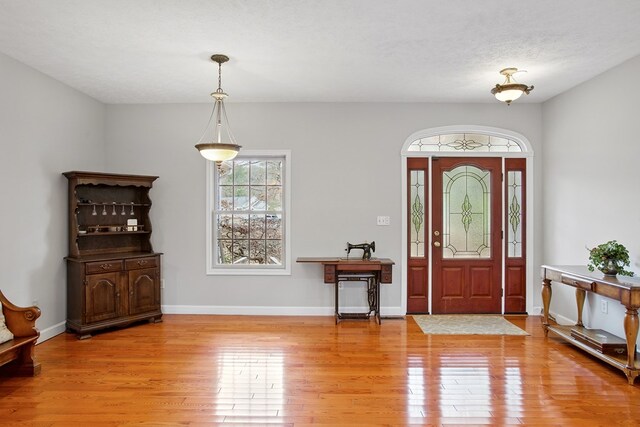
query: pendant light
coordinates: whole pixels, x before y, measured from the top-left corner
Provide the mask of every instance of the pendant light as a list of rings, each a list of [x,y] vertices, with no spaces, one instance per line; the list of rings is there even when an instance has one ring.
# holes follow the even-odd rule
[[[516,68],[505,68],[499,72],[506,77],[503,85],[497,84],[490,92],[500,101],[505,102],[508,106],[513,101],[521,97],[523,93],[529,94],[534,88],[534,86],[529,86],[515,82],[513,75],[518,72],[526,72],[523,70],[519,70]]]
[[[220,54],[213,54],[210,59],[218,64],[218,89],[210,95],[214,98],[214,105],[209,120],[205,129],[197,144],[195,146],[203,157],[208,160],[219,162],[233,159],[238,153],[241,147],[235,143],[235,139],[230,128],[224,104],[224,99],[228,96],[221,88],[221,65],[229,60],[228,56]],[[205,142],[205,137],[211,132],[213,133],[213,138]]]

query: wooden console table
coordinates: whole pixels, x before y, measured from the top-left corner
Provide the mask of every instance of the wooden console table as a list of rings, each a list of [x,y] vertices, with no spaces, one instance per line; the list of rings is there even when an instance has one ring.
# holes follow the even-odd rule
[[[381,324],[380,309],[380,283],[392,283],[392,266],[395,262],[386,258],[373,258],[368,260],[344,258],[322,257],[303,257],[296,260],[300,263],[318,263],[323,265],[324,273],[324,283],[333,283],[335,288],[335,320],[336,324],[343,319],[354,319],[369,318],[372,311],[379,325]],[[353,281],[362,282],[367,284],[367,292],[369,307],[369,312],[365,313],[339,313],[339,281]]]
[[[542,265],[542,272],[543,326],[546,337],[550,330],[565,340],[598,358],[621,370],[626,374],[629,384],[633,384],[635,379],[640,373],[640,359],[636,356],[635,347],[639,326],[638,309],[640,305],[640,279],[622,276],[610,277],[598,272],[591,272],[584,266],[554,266]],[[604,354],[593,348],[573,338],[571,332],[572,326],[550,325],[549,320],[549,309],[552,293],[551,282],[561,283],[576,288],[576,297],[578,318],[575,327],[583,328],[582,314],[585,297],[587,291],[619,301],[626,309],[626,314],[624,320],[624,327],[627,351],[626,355],[614,355]]]

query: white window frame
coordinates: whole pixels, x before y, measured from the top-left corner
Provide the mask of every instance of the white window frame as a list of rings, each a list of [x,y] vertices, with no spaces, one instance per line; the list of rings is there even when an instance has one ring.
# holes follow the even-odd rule
[[[291,150],[241,150],[235,160],[258,158],[284,158],[283,165],[283,239],[284,261],[282,266],[252,265],[216,265],[214,261],[215,250],[214,245],[216,240],[214,223],[215,195],[216,188],[215,183],[216,163],[211,161],[207,161],[206,180],[206,275],[291,275],[291,235],[290,231],[291,207]]]

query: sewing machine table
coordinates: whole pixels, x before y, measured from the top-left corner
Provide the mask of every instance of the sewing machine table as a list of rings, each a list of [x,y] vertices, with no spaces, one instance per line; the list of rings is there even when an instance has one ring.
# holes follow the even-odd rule
[[[379,325],[381,324],[380,309],[380,283],[392,283],[392,266],[395,262],[390,259],[384,258],[373,258],[368,260],[330,257],[301,257],[296,260],[300,263],[319,263],[323,265],[324,273],[324,283],[333,283],[335,291],[335,319],[336,325],[340,320],[347,319],[368,319],[372,311]],[[369,312],[365,313],[339,313],[339,281],[353,281],[362,282],[367,284],[367,297],[369,305]]]

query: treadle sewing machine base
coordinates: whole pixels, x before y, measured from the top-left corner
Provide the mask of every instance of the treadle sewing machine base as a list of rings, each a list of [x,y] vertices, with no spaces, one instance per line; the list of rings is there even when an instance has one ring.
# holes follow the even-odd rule
[[[379,285],[380,283],[377,279],[376,274],[372,273],[363,274],[355,273],[338,273],[337,278],[337,284],[335,287],[335,321],[337,325],[340,320],[347,319],[354,319],[369,320],[372,311],[378,324],[381,324],[380,311],[380,298]],[[339,310],[339,283],[344,281],[357,282],[366,282],[367,286],[367,298],[369,307],[369,311],[365,313],[341,313]]]
[[[380,283],[392,283],[392,266],[394,263],[392,260],[385,258],[363,260],[359,259],[337,258],[314,258],[298,258],[296,262],[303,263],[319,263],[323,265],[324,273],[324,283],[333,283],[335,292],[334,300],[335,304],[335,323],[338,324],[340,320],[353,319],[360,319],[365,320],[370,319],[372,312],[378,324],[381,324],[380,307]],[[343,281],[363,282],[367,284],[367,298],[369,306],[369,311],[365,313],[340,313],[339,308],[339,282]]]

